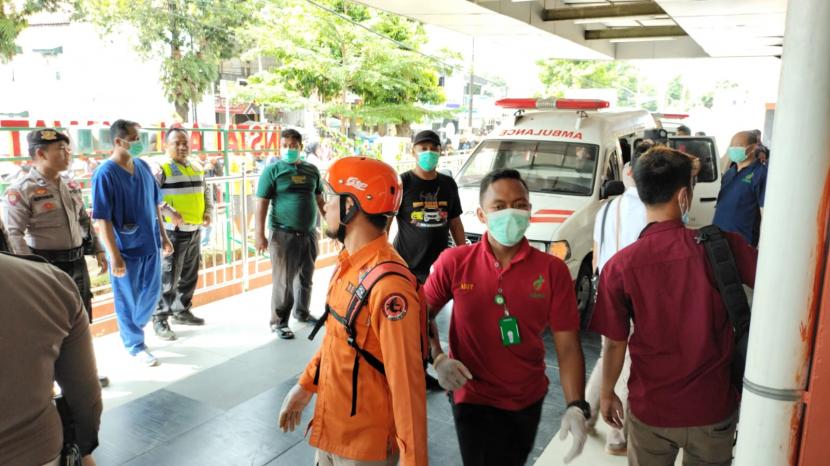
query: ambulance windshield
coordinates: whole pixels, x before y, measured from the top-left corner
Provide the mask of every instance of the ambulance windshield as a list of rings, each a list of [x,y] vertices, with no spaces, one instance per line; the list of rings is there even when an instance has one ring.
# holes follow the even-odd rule
[[[598,146],[589,144],[547,141],[513,140],[493,140],[483,142],[472,155],[459,174],[458,181],[459,187],[478,187],[483,177],[492,170],[507,168],[518,170],[531,191],[539,192],[578,195],[591,195],[593,191],[597,161]]]

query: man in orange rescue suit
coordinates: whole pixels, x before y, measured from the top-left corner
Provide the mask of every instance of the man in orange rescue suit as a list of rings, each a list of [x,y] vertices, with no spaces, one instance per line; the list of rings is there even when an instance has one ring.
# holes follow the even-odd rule
[[[325,189],[327,198],[325,206],[326,234],[344,244],[328,290],[325,320],[326,332],[322,345],[284,401],[280,414],[280,428],[291,432],[300,422],[302,411],[316,392],[317,398],[309,442],[318,449],[316,463],[320,466],[385,465],[422,466],[428,463],[426,428],[426,397],[422,348],[421,305],[414,276],[405,268],[406,264],[389,243],[385,232],[387,223],[396,213],[401,203],[401,188],[395,169],[380,161],[363,157],[345,157],[334,162],[328,171]],[[364,305],[348,313],[356,289],[364,287],[378,263],[387,268],[391,261],[404,272],[385,274],[369,285]]]

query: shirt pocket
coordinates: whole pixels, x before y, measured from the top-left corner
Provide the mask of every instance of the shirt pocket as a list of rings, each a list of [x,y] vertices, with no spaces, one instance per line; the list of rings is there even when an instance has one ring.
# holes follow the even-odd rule
[[[128,250],[142,247],[141,238],[143,229],[137,224],[125,224],[120,228],[118,230],[118,237],[121,243],[120,248],[122,250]]]
[[[60,206],[54,199],[47,199],[33,202],[32,207],[32,212],[31,227],[36,228],[45,228],[62,226],[62,215],[65,215]]]

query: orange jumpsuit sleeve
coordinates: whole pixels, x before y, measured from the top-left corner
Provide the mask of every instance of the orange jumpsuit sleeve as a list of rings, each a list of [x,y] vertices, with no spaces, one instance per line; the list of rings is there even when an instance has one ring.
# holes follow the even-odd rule
[[[308,364],[299,379],[298,384],[305,390],[313,393],[317,393],[319,387],[314,382],[321,359],[322,345],[321,345],[312,359]]]
[[[410,281],[398,276],[387,276],[376,284],[369,298],[369,305],[372,312],[372,326],[379,339],[392,405],[397,444],[400,451],[400,466],[426,466],[428,462],[427,440],[426,399],[425,379],[420,336],[420,304],[418,295]]]

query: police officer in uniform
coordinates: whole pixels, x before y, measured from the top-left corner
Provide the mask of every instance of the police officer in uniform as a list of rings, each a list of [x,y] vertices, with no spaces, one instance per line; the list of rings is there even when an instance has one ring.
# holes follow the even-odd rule
[[[204,319],[194,316],[191,311],[192,299],[197,284],[200,259],[200,228],[210,226],[213,203],[211,191],[206,183],[202,166],[195,161],[188,160],[190,153],[188,132],[180,128],[172,128],[166,134],[166,149],[169,159],[161,165],[161,169],[157,176],[164,200],[161,211],[164,216],[164,226],[173,245],[173,253],[162,260],[162,292],[153,318],[154,330],[159,337],[166,340],[175,340],[177,335],[169,328],[168,318],[172,316],[173,322],[185,325],[204,325]]]
[[[95,255],[102,274],[107,268],[105,254],[98,241],[83,202],[81,186],[78,182],[61,173],[69,168],[71,161],[71,150],[69,137],[52,128],[44,128],[30,132],[27,136],[29,153],[33,160],[33,168],[8,188],[5,194],[5,221],[11,252],[18,254],[37,254],[69,275],[77,285],[90,322],[92,318],[90,279],[84,253]],[[106,377],[98,377],[103,387],[109,384]]]

